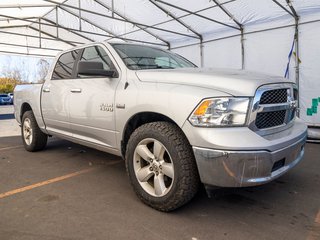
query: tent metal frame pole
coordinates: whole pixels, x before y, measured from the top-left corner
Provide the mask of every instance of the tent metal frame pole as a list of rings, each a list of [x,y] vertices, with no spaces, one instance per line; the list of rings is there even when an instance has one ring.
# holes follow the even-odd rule
[[[242,24],[236,19],[235,18],[232,13],[227,10],[224,6],[222,6],[218,0],[213,0],[225,14],[229,17],[238,25],[240,31],[240,35],[241,53],[241,69],[244,70],[245,68],[245,51],[244,40],[245,42],[244,33],[244,28],[243,24]]]
[[[245,42],[244,34],[244,30],[245,29],[241,28],[240,43],[241,41],[241,69],[244,70],[245,68],[245,51],[244,40]]]
[[[46,7],[51,8],[57,6],[54,4],[17,4],[13,5],[1,5],[0,8],[1,9],[19,8],[21,9],[22,8],[35,8],[39,7],[41,8]]]
[[[159,2],[161,3],[177,9],[196,16],[207,20],[218,24],[221,25],[231,28],[235,29],[240,30],[240,29],[234,26],[227,24],[224,23],[208,17],[202,15],[191,11],[181,7],[179,7],[173,4],[166,2],[165,2],[161,0],[148,0],[152,2],[154,1]]]
[[[1,42],[0,45],[3,45],[17,47],[22,47],[27,48],[36,49],[40,50],[39,47],[33,46],[28,45],[28,46],[20,44],[6,43]],[[46,48],[48,47],[43,48],[42,46],[41,50],[59,51],[63,51],[63,49],[51,48]]]
[[[59,27],[58,29],[59,22],[58,11],[58,7],[57,6],[55,7],[56,13],[56,24],[55,22],[56,26],[56,36],[59,37]]]
[[[13,25],[9,26],[0,26],[0,29],[5,29],[16,28],[23,27],[27,27],[30,25]]]
[[[295,18],[295,17],[292,12],[291,12],[285,7],[276,0],[272,0],[272,1],[285,11],[294,18]]]
[[[114,0],[112,0],[112,16],[114,19]]]
[[[153,0],[149,0],[149,2],[150,2],[163,12],[165,13],[176,21],[188,30],[195,34],[198,38],[200,42],[200,64],[202,68],[204,65],[203,47],[203,38],[201,34],[195,30],[190,26],[189,26],[184,22],[180,19],[179,19],[172,13],[168,10],[164,8],[157,3]]]
[[[213,1],[228,17],[233,20],[233,21],[239,28],[240,32],[241,36],[240,34],[241,53],[241,69],[244,70],[245,68],[245,51],[244,40],[245,42],[244,33],[244,28],[243,24],[242,24],[235,18],[231,12],[230,12],[223,6],[221,4],[218,0],[213,0]]]
[[[120,18],[115,18],[117,17],[112,18],[112,16],[110,16],[100,13],[96,12],[86,9],[82,9],[83,12],[86,12],[97,16],[101,16],[107,18],[124,22],[127,22],[132,24],[135,26],[139,25],[145,27],[147,27],[153,29],[170,33],[183,36],[192,38],[196,38],[195,36],[182,33],[166,29],[152,26],[146,24],[140,23],[133,21],[128,21],[124,19]],[[42,0],[44,1],[57,4],[61,9],[61,5],[62,6],[78,10],[78,7],[73,6],[62,3],[60,3],[50,0]]]
[[[78,15],[79,21],[79,29],[81,32],[82,28],[82,23],[81,18],[82,20],[81,15],[81,0],[78,0],[79,10],[79,17]]]
[[[265,32],[282,29],[291,27],[295,27],[295,24],[292,24],[288,25],[276,27],[265,29],[248,32],[245,32],[244,35],[248,35],[258,33]],[[218,41],[230,38],[237,37],[241,36],[241,34],[233,34],[235,35],[231,35],[224,37],[208,40],[206,40],[202,43],[208,43],[216,41]],[[299,21],[299,26],[302,25],[314,23],[320,22],[320,19],[316,20],[313,20],[300,23]],[[193,43],[195,44],[190,44],[179,46],[172,48],[173,49],[177,49],[192,46],[198,45],[198,43]]]
[[[138,25],[136,26],[141,30],[154,37],[157,39],[158,39],[166,44],[167,44],[169,50],[170,48],[170,42],[164,39],[144,28]],[[92,0],[95,2],[109,11],[110,11],[110,8],[105,4],[99,0]],[[124,16],[118,12],[113,8],[112,12],[122,18],[128,21],[132,21],[130,19]],[[119,37],[119,36],[121,37],[122,35],[117,36]],[[138,29],[137,31],[139,31]],[[126,35],[125,33],[124,35]]]
[[[299,91],[300,89],[300,67],[299,44],[299,20],[300,18],[291,2],[291,0],[286,0],[287,3],[294,17],[295,21],[295,34],[294,38],[295,40],[295,81]],[[298,110],[300,107],[300,99],[298,99]],[[298,118],[300,115],[299,110],[297,113]]]
[[[4,51],[0,50],[0,53],[8,54],[13,55],[22,55],[26,56],[26,55],[31,56],[42,57],[53,58],[56,56],[54,55],[38,54],[22,53],[8,51]]]
[[[15,20],[20,20],[21,21],[33,19],[35,20],[39,18],[37,17],[29,17],[19,18],[17,16]],[[0,22],[5,21],[6,21],[7,23],[8,19],[0,19]]]
[[[39,48],[42,48],[41,34],[41,20],[39,17]]]
[[[26,37],[34,38],[38,39],[39,38],[38,36],[25,34],[19,33],[10,32],[0,31],[0,33],[5,34],[13,35],[17,36],[21,36]],[[42,35],[42,40],[55,41],[62,41],[58,39],[56,37],[52,38],[43,37]],[[69,41],[70,42],[78,44],[84,44],[83,42]],[[37,31],[39,30],[36,29],[31,29]],[[26,27],[30,28],[30,26],[28,26]]]

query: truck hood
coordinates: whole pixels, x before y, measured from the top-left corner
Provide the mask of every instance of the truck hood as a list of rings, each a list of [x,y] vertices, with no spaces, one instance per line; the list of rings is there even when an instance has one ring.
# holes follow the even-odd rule
[[[235,96],[254,96],[256,89],[262,85],[275,83],[292,82],[288,79],[264,74],[241,70],[212,69],[196,68],[182,68],[178,69],[169,69],[139,70],[135,72],[140,81],[144,82],[161,83],[171,84],[186,85],[214,89]]]

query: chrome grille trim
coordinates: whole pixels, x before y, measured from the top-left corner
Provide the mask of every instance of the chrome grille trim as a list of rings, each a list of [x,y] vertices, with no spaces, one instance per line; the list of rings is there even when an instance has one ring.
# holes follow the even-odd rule
[[[297,99],[295,99],[297,96],[297,88],[295,84],[291,83],[281,83],[279,84],[270,84],[261,86],[257,89],[254,97],[252,103],[251,112],[248,124],[249,128],[260,135],[265,135],[275,133],[290,127],[293,123],[294,118],[293,116],[297,110]],[[286,111],[283,123],[279,125],[274,126],[265,128],[258,128],[256,124],[256,118],[257,120],[258,113],[262,113],[283,111],[284,110]],[[278,103],[264,104],[260,104],[260,100],[263,94],[269,91],[278,90],[287,89],[287,97],[286,102]],[[260,127],[261,123],[258,124]],[[276,100],[273,101],[277,102]]]

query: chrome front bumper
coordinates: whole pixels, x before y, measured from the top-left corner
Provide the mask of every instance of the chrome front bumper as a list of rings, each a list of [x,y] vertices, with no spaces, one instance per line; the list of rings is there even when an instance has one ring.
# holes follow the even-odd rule
[[[259,185],[269,182],[280,176],[296,165],[302,158],[304,154],[304,147],[306,140],[306,130],[305,133],[300,135],[300,139],[294,143],[286,147],[274,151],[260,150],[239,151],[221,150],[216,150],[207,148],[193,147],[193,149],[197,164],[201,180],[205,185],[224,187],[241,187]]]

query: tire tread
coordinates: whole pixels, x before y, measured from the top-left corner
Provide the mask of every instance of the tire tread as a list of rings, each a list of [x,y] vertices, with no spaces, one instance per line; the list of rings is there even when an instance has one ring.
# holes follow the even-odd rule
[[[180,207],[190,201],[194,196],[197,192],[199,187],[199,177],[197,168],[191,146],[179,127],[171,123],[167,122],[152,122],[143,125],[136,129],[130,137],[128,144],[128,148],[126,154],[126,161],[127,171],[130,176],[128,165],[128,161],[130,158],[129,153],[134,151],[133,147],[131,143],[140,136],[145,134],[146,131],[156,132],[167,138],[169,143],[174,144],[178,154],[180,163],[179,166],[180,166],[179,173],[182,177],[179,179],[178,186],[178,191],[169,198],[165,203],[153,201],[151,197],[149,198],[140,193],[138,189],[134,185],[131,180],[131,183],[136,193],[141,200],[148,205],[158,210],[166,212],[171,211]]]
[[[41,130],[38,125],[34,115],[32,111],[30,110],[28,111],[27,111],[23,114],[22,121],[21,131],[23,143],[25,147],[26,150],[32,152],[39,151],[45,148],[47,143],[47,140],[48,136],[44,133]],[[29,145],[26,144],[24,140],[23,131],[23,123],[25,118],[29,118],[31,122],[31,125],[33,133],[33,139],[31,144]]]

